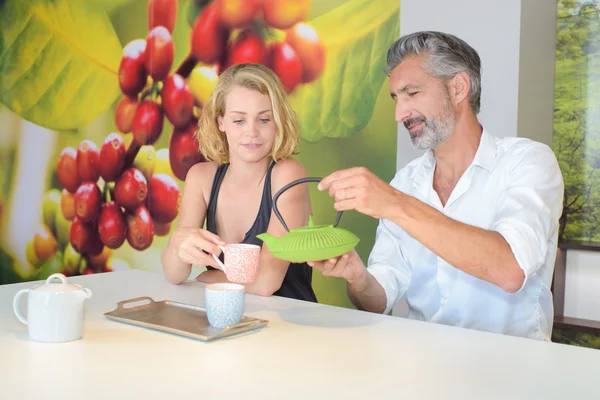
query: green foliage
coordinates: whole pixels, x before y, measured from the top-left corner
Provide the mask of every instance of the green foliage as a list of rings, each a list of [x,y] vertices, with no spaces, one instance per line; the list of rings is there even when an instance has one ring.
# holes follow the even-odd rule
[[[362,131],[371,118],[376,100],[386,76],[383,71],[388,48],[398,36],[399,28],[399,4],[397,0],[353,0],[310,21],[324,41],[327,53],[325,68],[322,74],[314,83],[302,86],[290,98],[293,108],[297,110],[303,139],[310,142],[315,142],[325,137],[335,138],[352,136]]]
[[[561,220],[560,240],[578,240],[600,242],[600,183],[600,95],[600,2],[596,1],[579,4],[572,0],[558,0],[558,27],[556,57],[555,109],[554,138],[553,147],[560,165],[565,183],[564,211]]]
[[[572,60],[580,59],[586,55],[586,50],[590,45],[590,40],[593,41],[597,34],[591,34],[591,26],[593,26],[594,19],[598,20],[598,1],[585,3],[579,7],[575,0],[558,0],[557,17],[557,60],[571,59]]]
[[[0,4],[0,70],[1,82],[0,101],[23,118],[44,127],[55,130],[72,130],[85,126],[105,112],[119,94],[117,75],[122,49],[120,42],[105,11],[82,0],[6,0]]]
[[[556,343],[560,343],[564,344],[595,349],[600,349],[600,335],[589,333],[570,330],[554,329],[552,335],[552,341]]]

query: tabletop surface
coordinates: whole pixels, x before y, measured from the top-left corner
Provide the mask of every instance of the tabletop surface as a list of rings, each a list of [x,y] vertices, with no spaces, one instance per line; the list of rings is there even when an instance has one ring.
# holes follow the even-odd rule
[[[246,315],[269,320],[268,327],[233,337],[206,342],[109,320],[103,314],[116,308],[117,302],[142,296],[151,296],[156,301],[171,300],[199,306],[204,306],[204,284],[190,281],[178,286],[170,285],[161,274],[132,270],[68,278],[69,282],[78,283],[92,291],[93,295],[86,303],[85,333],[83,339],[65,343],[39,343],[29,340],[26,327],[17,320],[12,311],[12,301],[18,290],[35,286],[39,281],[0,286],[0,399],[176,399],[183,398],[206,399],[242,398],[247,399],[321,398],[365,399],[600,399],[600,351],[572,346],[458,328],[277,297],[246,296]]]

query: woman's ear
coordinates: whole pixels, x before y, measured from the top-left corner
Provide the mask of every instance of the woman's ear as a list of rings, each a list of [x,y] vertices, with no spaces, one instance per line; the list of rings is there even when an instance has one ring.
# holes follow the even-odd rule
[[[217,118],[218,128],[221,132],[225,132],[223,117],[222,116],[218,116]]]

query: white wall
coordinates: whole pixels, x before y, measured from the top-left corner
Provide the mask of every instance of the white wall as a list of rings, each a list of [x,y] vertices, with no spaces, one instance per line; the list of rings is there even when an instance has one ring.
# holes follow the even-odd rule
[[[505,0],[501,1],[487,0],[401,0],[400,31],[401,35],[423,30],[433,30],[451,33],[465,40],[478,51],[482,64],[482,88],[480,120],[488,130],[498,136],[516,136],[517,128],[517,99],[518,93],[520,0]],[[399,130],[397,168],[401,168],[418,154],[413,148],[405,128],[400,124]]]
[[[564,315],[570,317],[588,319],[600,321],[600,255],[596,252],[567,250],[566,271],[565,304]]]
[[[436,30],[454,34],[466,41],[478,51],[482,61],[482,103],[479,118],[486,129],[498,136],[517,136],[528,137],[551,145],[553,130],[553,108],[556,23],[556,0],[401,0],[401,12],[400,31],[401,35],[423,30]],[[600,255],[592,253],[569,251],[567,255],[567,265],[565,315],[575,317],[600,320]],[[405,127],[398,125],[397,170],[422,153],[413,149]],[[393,310],[393,315],[406,316],[406,304],[402,299]]]

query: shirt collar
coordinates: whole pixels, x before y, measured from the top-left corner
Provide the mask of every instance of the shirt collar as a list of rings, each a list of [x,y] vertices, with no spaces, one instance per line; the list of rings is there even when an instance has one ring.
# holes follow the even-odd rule
[[[473,160],[472,164],[477,165],[489,171],[492,169],[495,160],[497,149],[496,139],[484,129],[480,140],[480,144]]]
[[[497,146],[495,137],[493,136],[482,127],[482,134],[479,145],[471,165],[476,165],[481,167],[488,171],[492,169],[495,159],[497,151]],[[435,164],[435,158],[433,150],[429,149],[422,155],[422,160],[413,171],[411,178],[418,188],[424,184],[432,183],[431,182],[432,175]]]

